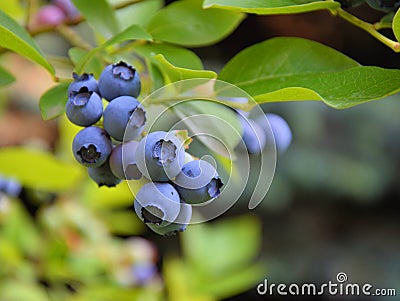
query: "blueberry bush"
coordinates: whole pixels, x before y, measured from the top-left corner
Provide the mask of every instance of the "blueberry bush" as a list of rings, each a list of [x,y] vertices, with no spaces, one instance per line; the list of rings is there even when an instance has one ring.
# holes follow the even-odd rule
[[[311,108],[288,121],[270,108],[281,105],[296,108],[302,103],[321,103],[322,110],[333,109],[344,113],[372,101],[396,98],[400,88],[400,69],[362,64],[338,50],[312,39],[281,35],[244,46],[221,64],[209,64],[207,50],[230,38],[248,18],[278,17],[324,12],[359,29],[358,34],[371,37],[375,43],[394,53],[400,52],[400,1],[348,0],[290,0],[286,1],[260,0],[74,0],[52,1],[30,0],[1,0],[0,5],[0,116],[18,107],[37,112],[47,126],[51,124],[57,128],[53,145],[44,146],[36,141],[11,143],[0,148],[0,300],[220,300],[236,296],[255,286],[268,273],[268,262],[261,254],[263,221],[247,209],[277,210],[266,196],[276,170],[277,176],[271,192],[272,198],[284,200],[290,192],[290,181],[306,190],[315,185],[355,198],[375,198],[386,181],[360,163],[338,161],[331,153],[306,153],[298,143],[296,155],[286,154],[295,136],[294,128],[301,128],[303,115],[311,125],[307,132],[314,133],[319,127]],[[355,184],[348,187],[339,170],[342,165],[350,166],[355,179],[383,183],[376,189]],[[364,17],[354,9],[368,7],[376,19]],[[242,214],[224,217],[237,202]],[[300,130],[297,139],[311,144],[316,143]],[[277,156],[287,162],[282,170],[276,169]],[[35,99],[34,105],[24,98],[24,93]]]

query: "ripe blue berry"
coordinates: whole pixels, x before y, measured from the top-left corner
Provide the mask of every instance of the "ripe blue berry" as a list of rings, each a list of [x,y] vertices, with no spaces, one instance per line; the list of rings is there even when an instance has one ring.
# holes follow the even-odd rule
[[[0,200],[1,198],[1,192],[2,192],[7,195],[12,197],[16,197],[21,193],[22,187],[20,183],[17,180],[9,178],[4,177],[0,175]]]
[[[171,184],[167,183],[150,182],[142,186],[142,187],[137,194],[134,203],[135,212],[142,221],[147,224],[155,224],[161,226],[165,226],[171,224],[178,217],[181,206],[179,194]]]
[[[247,150],[251,154],[258,154],[262,152],[265,146],[267,138],[265,132],[259,124],[253,120],[247,119],[241,117],[241,124],[243,132],[242,137],[243,142]]]
[[[53,3],[57,6],[63,10],[69,20],[76,20],[80,15],[79,11],[77,9],[74,5],[70,0],[54,0]]]
[[[131,96],[136,98],[140,94],[141,88],[141,84],[139,75],[135,68],[130,65],[126,63],[121,61],[121,62],[114,64],[109,65],[104,69],[99,78],[99,85],[100,93],[105,100],[111,101],[119,96],[126,95]]]
[[[136,151],[136,157],[137,167],[145,177],[153,181],[165,182],[173,178],[179,174],[184,162],[185,154],[181,141],[172,133],[161,131],[156,131],[149,134],[140,141]]]
[[[102,129],[98,127],[94,126],[90,126],[83,129],[77,133],[73,140],[72,147],[73,153],[76,160],[81,164],[88,167],[97,167],[105,163],[110,154],[112,149],[112,145],[111,140],[108,134]]]
[[[172,223],[166,226],[161,226],[154,224],[147,224],[148,227],[154,232],[160,235],[165,236],[171,236],[177,234],[178,232],[182,232],[186,230],[187,226],[190,222],[192,215],[192,206],[188,204],[185,203],[181,203],[181,206],[179,214],[176,220]]]
[[[88,173],[91,179],[95,181],[98,185],[100,187],[102,186],[113,187],[120,183],[121,179],[117,178],[112,172],[108,161],[107,161],[100,166],[96,167],[89,167],[88,169]]]
[[[80,88],[86,87],[89,92],[95,92],[99,94],[98,84],[97,80],[93,77],[93,74],[90,74],[84,73],[80,75],[74,72],[73,75],[74,81],[69,85],[68,90],[68,96],[69,96],[74,92],[78,92],[82,89]]]
[[[66,114],[69,120],[73,123],[80,126],[89,126],[94,124],[99,121],[102,115],[103,111],[103,106],[102,101],[100,97],[97,93],[92,91],[88,91],[87,87],[83,87],[77,92],[73,91],[68,99],[66,106]]]
[[[266,116],[270,125],[274,137],[277,150],[282,153],[285,152],[291,143],[292,137],[292,133],[290,128],[288,124],[285,119],[284,119],[280,116],[276,114],[268,113]]]
[[[143,131],[146,120],[146,114],[144,109],[135,97],[127,96],[121,96],[116,98],[108,104],[104,112],[103,124],[104,128],[110,136],[119,141],[133,140],[139,137]]]
[[[175,187],[180,195],[182,200],[189,204],[197,204],[206,202],[219,196],[221,188],[223,184],[215,168],[208,162],[200,159],[191,161],[183,165],[181,173],[177,175],[174,181]]]
[[[115,176],[121,179],[134,180],[138,180],[143,176],[137,167],[136,162],[136,158],[135,156],[137,147],[139,143],[136,141],[128,141],[117,146],[112,150],[109,161],[111,170]]]

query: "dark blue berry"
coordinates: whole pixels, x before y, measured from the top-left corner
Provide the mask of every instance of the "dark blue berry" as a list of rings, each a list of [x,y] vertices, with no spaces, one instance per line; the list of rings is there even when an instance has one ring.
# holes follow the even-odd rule
[[[149,134],[140,141],[136,151],[136,157],[137,167],[145,177],[153,181],[165,182],[173,178],[179,174],[184,162],[185,154],[183,145],[179,139],[172,133],[161,131],[156,131]]]
[[[99,121],[103,113],[103,107],[102,100],[97,93],[92,91],[88,91],[87,87],[83,87],[77,92],[73,91],[69,97],[66,106],[66,114],[69,120],[73,123],[80,126],[89,126],[94,124]]]
[[[170,224],[178,218],[181,206],[179,194],[171,184],[167,183],[150,182],[142,186],[142,187],[137,194],[134,203],[134,208],[137,215],[145,224],[155,224],[161,226],[165,226]]]
[[[181,174],[180,172],[173,181],[178,192],[183,201],[189,204],[197,204],[206,202],[219,196],[220,194],[220,189],[223,184],[215,168],[208,162],[200,159],[191,161],[183,165]]]
[[[276,114],[269,113],[265,115],[267,118],[273,134],[274,136],[275,144],[278,151],[282,153],[285,152],[291,143],[292,139],[292,133],[290,128],[288,124],[285,119],[280,116]]]
[[[96,167],[89,167],[88,169],[88,173],[91,179],[97,183],[99,187],[104,186],[110,187],[114,187],[115,186],[121,182],[121,179],[117,178],[112,172],[108,161],[107,161],[100,166]]]
[[[78,75],[78,74],[74,72],[73,75],[74,81],[69,85],[68,90],[68,96],[69,96],[74,92],[78,92],[81,88],[85,87],[90,91],[97,92],[95,93],[99,94],[98,84],[97,80],[93,77],[93,74],[91,74],[83,73],[82,75]]]
[[[97,167],[101,165],[106,162],[112,150],[112,145],[111,140],[108,134],[102,129],[98,127],[94,126],[90,126],[81,130],[73,139],[72,148],[75,159],[81,164],[88,167]]]
[[[134,180],[138,180],[143,176],[137,167],[136,162],[136,150],[139,143],[136,141],[128,141],[117,146],[112,150],[109,161],[110,163],[110,167],[114,175],[121,179]]]
[[[105,100],[111,101],[119,96],[128,95],[136,98],[140,94],[141,88],[141,84],[139,75],[135,68],[130,65],[126,63],[121,61],[121,62],[114,64],[109,65],[104,69],[99,78],[99,85],[100,93]]]
[[[126,141],[135,139],[139,137],[143,131],[146,120],[146,114],[144,109],[136,98],[129,96],[121,96],[116,98],[108,104],[104,111],[103,124],[104,128],[110,136],[119,141]]]
[[[262,127],[258,123],[251,119],[240,117],[241,124],[243,133],[242,134],[242,139],[246,149],[250,154],[258,154],[262,152],[265,146],[267,138],[266,134]]]
[[[177,218],[174,222],[170,224],[165,226],[161,226],[154,224],[147,224],[148,227],[154,232],[160,235],[165,236],[171,236],[177,234],[177,233],[185,231],[192,217],[192,206],[188,204],[184,203],[181,203],[181,206],[179,214]]]

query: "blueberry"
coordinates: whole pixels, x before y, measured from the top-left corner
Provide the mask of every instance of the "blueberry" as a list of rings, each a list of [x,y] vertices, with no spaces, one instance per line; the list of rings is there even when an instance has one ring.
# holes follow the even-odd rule
[[[112,150],[109,161],[111,170],[115,176],[121,179],[136,180],[141,179],[142,175],[136,165],[136,158],[135,156],[137,147],[139,143],[136,141],[128,141],[117,146]]]
[[[131,267],[131,271],[132,275],[135,280],[135,284],[136,283],[140,285],[145,285],[150,282],[150,281],[157,273],[157,269],[154,263],[150,262],[146,262],[140,261],[142,262],[137,262]]]
[[[292,133],[290,128],[288,124],[285,119],[280,116],[276,114],[268,113],[266,116],[270,125],[274,137],[277,150],[282,153],[285,152],[291,143],[292,137]]]
[[[110,154],[112,150],[112,145],[111,140],[108,134],[102,129],[98,127],[94,126],[90,126],[83,129],[77,133],[73,140],[72,147],[73,153],[76,160],[81,164],[88,167],[97,167],[105,163]]]
[[[267,139],[266,133],[263,129],[258,123],[251,119],[240,117],[241,124],[243,132],[242,137],[243,142],[247,151],[251,154],[258,154],[262,152],[265,146]]]
[[[347,8],[354,7],[358,6],[364,3],[367,0],[335,0],[338,1],[340,3],[343,8]]]
[[[103,113],[103,107],[102,100],[97,93],[92,91],[88,91],[87,87],[83,87],[77,92],[73,91],[68,99],[66,106],[66,114],[69,120],[73,123],[80,126],[89,126],[94,124],[99,121]]]
[[[136,153],[137,167],[145,177],[153,181],[163,182],[168,181],[178,175],[180,172],[184,162],[185,154],[181,141],[172,133],[161,131],[156,131],[149,134],[141,140],[137,148]]]
[[[7,195],[13,197],[17,197],[20,195],[22,188],[21,184],[16,180],[14,179],[4,177],[0,175],[0,193],[2,192]]]
[[[161,226],[165,226],[171,224],[178,217],[181,206],[179,194],[171,184],[167,183],[150,182],[142,186],[142,187],[137,194],[134,203],[135,212],[142,221],[147,224],[155,224]]]
[[[119,96],[127,95],[129,96],[136,97],[140,94],[141,88],[141,84],[139,75],[135,68],[130,65],[126,63],[121,61],[121,62],[114,64],[109,65],[104,69],[99,78],[99,85],[100,93],[106,100],[111,101]]]
[[[390,0],[367,0],[368,5],[377,10],[389,13],[390,12],[396,12],[400,5],[400,1]]]
[[[85,87],[91,92],[95,92],[99,95],[98,83],[96,79],[94,78],[93,74],[90,74],[84,73],[80,75],[74,72],[73,75],[74,81],[69,85],[68,90],[68,96],[69,96],[74,92],[78,92],[82,89],[81,88]]]
[[[143,131],[146,120],[146,114],[144,109],[135,97],[127,96],[119,96],[109,103],[105,109],[104,112],[103,122],[104,128],[110,136],[119,141],[125,140],[126,141],[135,139],[139,137]]]
[[[79,11],[77,9],[74,5],[70,0],[53,0],[53,3],[57,6],[63,10],[69,20],[76,20],[80,15]]]
[[[38,25],[45,26],[56,26],[62,23],[66,20],[67,17],[63,10],[57,6],[53,5],[45,5],[40,8],[36,16],[36,21]]]
[[[175,187],[179,194],[182,200],[189,204],[197,204],[206,202],[219,196],[221,188],[223,184],[215,168],[208,162],[200,159],[191,161],[183,165],[181,173],[177,175],[174,181]]]
[[[171,236],[177,234],[178,232],[182,232],[186,230],[187,226],[190,222],[192,215],[192,206],[188,204],[184,203],[181,203],[181,206],[179,214],[177,218],[174,222],[170,224],[165,226],[161,226],[154,224],[147,224],[150,229],[154,232],[160,235],[165,236]]]
[[[4,191],[7,195],[14,197],[16,197],[20,194],[22,190],[22,186],[21,185],[17,180],[13,179],[8,179],[8,180],[5,186]]]
[[[100,187],[102,186],[113,187],[120,183],[121,179],[117,178],[112,172],[110,168],[109,161],[107,161],[101,165],[97,167],[89,167],[88,169],[88,173],[91,179],[95,181],[98,185]]]

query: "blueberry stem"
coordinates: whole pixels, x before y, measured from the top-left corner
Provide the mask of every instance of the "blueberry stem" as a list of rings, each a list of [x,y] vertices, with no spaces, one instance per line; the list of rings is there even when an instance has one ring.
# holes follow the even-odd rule
[[[64,24],[58,24],[60,25],[56,26],[55,30],[61,35],[72,45],[86,50],[89,51],[92,49],[92,46],[82,39],[83,38],[72,29],[68,26]]]
[[[367,32],[382,43],[390,48],[397,53],[400,52],[400,43],[396,41],[394,41],[388,38],[379,32],[378,30],[380,27],[362,20],[353,15],[346,11],[341,8],[338,8],[334,10],[331,10],[331,13],[340,17],[352,24],[362,29]]]

